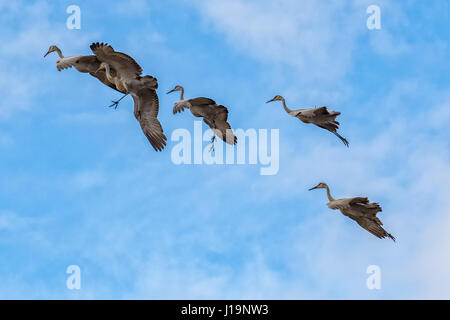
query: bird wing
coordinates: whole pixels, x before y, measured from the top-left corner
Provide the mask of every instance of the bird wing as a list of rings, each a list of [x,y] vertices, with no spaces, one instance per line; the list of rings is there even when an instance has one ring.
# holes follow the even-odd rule
[[[360,201],[353,203],[351,203],[352,208],[364,214],[371,216],[375,218],[377,213],[382,211],[382,210],[381,206],[377,203],[369,203],[368,199],[366,198],[361,198],[365,200],[365,202],[360,202]],[[382,225],[381,221],[379,221],[379,224]]]
[[[123,53],[114,51],[112,47],[107,44],[96,42],[98,43],[93,43],[90,47],[93,52],[100,61],[107,63],[116,70],[121,78],[134,78],[142,74],[142,69],[136,61],[131,57]]]
[[[233,145],[237,143],[237,138],[234,134],[230,125],[227,121],[219,120],[214,120],[215,128],[213,130],[218,137],[219,137],[225,142],[231,145]]]
[[[177,102],[174,104],[173,113],[174,114],[183,112],[186,108],[189,108],[189,103],[187,101],[183,101],[181,102]]]
[[[134,113],[136,118],[139,122],[143,131],[150,143],[156,151],[162,151],[166,144],[167,139],[163,132],[162,126],[157,118],[159,110],[159,101],[155,90],[150,88],[145,87],[137,91],[133,96],[135,107]]]
[[[197,97],[199,98],[189,99],[188,101],[192,106],[209,105],[216,105],[216,102],[213,100],[208,98],[202,97]]]
[[[228,113],[230,112],[228,110],[225,106],[221,105],[220,105],[215,108],[215,121],[221,120],[223,121],[227,121],[228,117]]]
[[[321,106],[323,107],[304,109],[298,110],[298,115],[309,118],[314,118],[316,117],[321,118],[325,117],[329,118],[327,116],[335,118],[336,116],[340,115],[340,112],[332,111],[328,111],[327,107],[325,106]]]
[[[100,62],[95,55],[90,55],[88,56],[75,56],[59,59],[56,64],[58,72],[69,68],[74,67],[80,72],[84,73],[88,73],[99,80],[104,84],[117,91],[122,92],[116,88],[116,85],[112,83],[107,79],[105,70],[96,71],[100,67]],[[111,73],[115,73],[115,69],[111,69]]]
[[[56,63],[56,67],[58,71],[62,71],[62,70],[70,68],[75,65],[75,61],[76,61],[82,56],[71,56],[73,57],[68,57],[59,59]]]
[[[97,58],[93,54],[88,56],[75,56],[67,57],[59,59],[56,63],[57,71],[61,71],[75,66],[79,72],[86,73],[93,72],[99,67],[100,63]],[[96,63],[96,68],[95,66]]]
[[[150,87],[155,90],[158,89],[158,81],[155,77],[148,75],[145,76],[140,78],[140,80],[145,86]]]
[[[317,115],[329,115],[330,113],[328,111],[326,106],[321,107],[312,109],[314,114]]]
[[[326,107],[319,107],[321,108],[316,108],[304,109],[300,111],[300,115],[305,117],[312,118],[316,117],[320,115],[328,115],[328,112]]]
[[[214,126],[213,121],[210,120],[206,118],[203,118],[203,121],[213,130],[214,130]]]
[[[371,219],[367,217],[356,217],[350,216],[350,218],[351,218],[357,222],[360,226],[371,233],[377,237],[381,239],[388,237],[392,239],[395,243],[395,237],[390,234],[375,220]]]
[[[219,105],[216,109],[216,115],[214,121],[214,123],[216,127],[216,134],[225,142],[229,144],[233,145],[237,143],[237,138],[234,134],[229,123],[227,122],[228,116],[228,110],[225,106],[221,105]]]
[[[350,204],[355,204],[359,203],[361,204],[365,204],[369,203],[369,201],[367,197],[353,197],[355,198],[350,198]]]
[[[203,118],[204,122],[213,130],[214,134],[221,138],[225,142],[231,145],[237,144],[237,138],[234,134],[230,125],[227,121],[228,113],[228,109],[220,104],[220,106],[216,106],[215,111],[215,115],[214,119],[209,119],[206,117]]]
[[[369,203],[369,199],[366,197],[355,197],[351,198],[347,198],[339,199],[331,201],[327,204],[330,209],[347,209],[353,206],[364,207],[362,208],[369,209],[375,209],[379,210],[376,212],[382,211],[381,208],[378,203]]]
[[[334,111],[328,111],[327,106],[322,106],[324,107],[297,110],[295,116],[304,122],[312,123],[319,127],[329,131],[336,135],[348,148],[350,143],[336,131],[339,129],[339,122],[335,120],[337,116],[340,115],[340,112]]]
[[[312,109],[315,115],[321,117],[325,117],[328,119],[334,119],[341,114],[340,112],[336,111],[329,111],[326,106],[321,107]]]

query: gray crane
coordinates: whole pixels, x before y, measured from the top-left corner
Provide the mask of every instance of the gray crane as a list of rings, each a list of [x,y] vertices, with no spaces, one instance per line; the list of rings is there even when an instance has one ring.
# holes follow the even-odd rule
[[[209,98],[201,97],[190,99],[184,99],[184,88],[179,85],[170,90],[167,94],[177,91],[180,91],[180,100],[175,103],[173,110],[173,114],[179,113],[188,108],[194,116],[203,118],[203,121],[213,130],[214,134],[211,143],[212,143],[211,150],[214,150],[214,143],[216,135],[228,144],[233,145],[237,143],[237,138],[234,134],[230,125],[227,121],[228,119],[228,109],[222,105],[218,105],[215,101]]]
[[[382,211],[382,209],[378,203],[370,203],[367,197],[357,197],[351,198],[335,199],[331,196],[329,186],[325,183],[321,182],[316,186],[308,190],[320,189],[321,188],[326,189],[328,200],[327,206],[331,209],[336,210],[340,210],[341,213],[357,222],[360,226],[368,231],[380,239],[388,237],[395,242],[395,238],[382,227],[383,223],[381,221],[376,215],[377,213]]]
[[[332,111],[328,111],[326,106],[315,108],[293,110],[289,109],[286,104],[284,97],[277,95],[272,99],[266,102],[269,103],[275,101],[281,101],[286,112],[290,115],[297,118],[305,123],[311,123],[321,128],[329,131],[336,135],[348,148],[349,144],[347,140],[336,132],[339,127],[339,122],[335,119],[341,112]]]
[[[124,91],[132,96],[134,101],[134,114],[141,126],[142,130],[152,146],[157,151],[162,151],[166,145],[166,137],[163,132],[163,129],[158,119],[159,107],[159,100],[156,91],[158,84],[157,79],[151,76],[141,76],[142,69],[133,58],[123,53],[115,51],[112,47],[107,44],[101,43],[94,43],[90,46],[97,59],[101,62],[98,71],[105,71],[107,79],[118,88]],[[115,73],[111,72],[115,69]]]
[[[124,97],[128,95],[124,89],[116,86],[116,84],[108,80],[105,70],[99,70],[101,62],[97,58],[95,55],[78,56],[74,56],[64,57],[61,50],[55,45],[51,45],[48,50],[44,57],[45,57],[52,52],[56,52],[60,58],[56,62],[57,71],[61,71],[73,67],[78,71],[82,73],[88,73],[92,76],[96,78],[104,84],[117,91],[126,94],[118,100],[112,102],[114,103],[108,107],[113,107],[117,108],[118,104]],[[114,70],[110,70],[111,74],[115,75],[116,71]]]

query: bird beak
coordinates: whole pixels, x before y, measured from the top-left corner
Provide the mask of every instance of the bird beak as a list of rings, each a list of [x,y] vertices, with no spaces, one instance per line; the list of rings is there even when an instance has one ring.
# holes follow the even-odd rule
[[[274,101],[276,100],[272,99],[268,101],[265,103],[269,103]]]
[[[311,188],[307,191],[309,191],[317,189],[317,185],[316,187]]]
[[[48,55],[51,51],[48,51],[44,56],[44,58]]]
[[[173,89],[169,91],[165,94],[169,94],[175,91],[175,89]]]

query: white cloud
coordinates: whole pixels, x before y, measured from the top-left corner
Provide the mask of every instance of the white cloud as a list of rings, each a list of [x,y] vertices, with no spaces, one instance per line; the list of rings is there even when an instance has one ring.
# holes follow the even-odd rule
[[[44,247],[50,247],[45,235],[42,231],[42,226],[47,222],[47,218],[36,219],[35,217],[23,215],[12,211],[4,210],[0,210],[0,244],[8,243],[8,246],[18,246],[26,242],[31,243],[33,247],[43,248]]]
[[[212,28],[224,34],[230,44],[238,50],[271,63],[279,63],[295,70],[299,79],[308,78],[312,81],[320,79],[321,82],[333,82],[345,75],[350,67],[352,54],[358,35],[364,31],[365,25],[365,9],[361,2],[351,1],[329,1],[325,2],[315,1],[244,1],[238,0],[222,1],[214,0],[208,1],[194,2],[196,6]]]
[[[150,157],[144,152],[134,159],[126,158],[122,149],[103,156],[101,170],[86,169],[76,173],[53,177],[55,181],[22,175],[15,188],[29,192],[44,189],[46,195],[64,188],[65,192],[84,191],[89,203],[80,205],[74,230],[60,242],[61,236],[38,230],[33,239],[46,239],[44,248],[67,254],[86,260],[102,272],[127,285],[127,290],[101,279],[91,279],[91,289],[83,289],[82,297],[189,298],[347,298],[378,297],[365,288],[366,268],[369,264],[380,264],[383,275],[383,289],[379,295],[386,298],[448,297],[450,261],[445,254],[450,246],[448,184],[450,173],[447,126],[449,98],[439,90],[431,87],[422,92],[423,83],[417,79],[395,84],[383,100],[369,102],[355,111],[368,122],[341,126],[352,144],[348,150],[331,134],[316,128],[317,139],[302,135],[288,136],[288,122],[283,122],[281,166],[279,176],[262,178],[243,168],[181,168],[194,172],[190,180],[180,181],[178,168],[162,166],[165,154]],[[198,6],[210,24],[225,35],[231,44],[259,59],[291,67],[301,75],[331,80],[341,78],[350,68],[355,38],[365,26],[365,8],[339,2],[247,1],[206,1]],[[378,240],[347,218],[325,206],[327,199],[323,192],[308,192],[307,188],[323,180],[329,183],[335,197],[366,195],[373,201],[379,201],[384,209],[380,216],[387,230],[397,236],[398,242]],[[6,87],[12,98],[28,94],[30,99],[37,94],[36,75],[27,83],[28,70],[22,69]],[[54,296],[45,286],[20,286],[25,280],[13,279],[4,285],[19,297],[42,294]],[[0,213],[0,230],[31,230],[34,225],[16,214]],[[19,50],[30,42],[35,51],[25,47],[21,57],[42,55],[43,42],[30,39],[25,28],[11,47]],[[228,191],[230,186],[245,194],[249,202],[243,201],[242,212],[216,209],[229,207]],[[104,118],[80,113],[73,116],[64,116],[59,120],[100,123]],[[359,129],[365,125],[377,128],[369,137],[361,135]],[[277,238],[268,242],[266,235],[274,236],[277,220],[284,222]],[[105,190],[88,199],[91,188],[106,185]],[[256,200],[259,208],[265,206],[264,217],[252,212]],[[120,169],[106,170],[106,162],[120,163]],[[413,283],[419,291],[405,292],[402,288]],[[11,60],[15,51],[10,48],[1,53]],[[313,96],[334,95],[317,88]],[[307,131],[306,125],[292,122],[292,127]],[[420,101],[424,106],[413,105],[409,108],[410,101]],[[57,229],[43,221],[47,231]],[[226,188],[216,188],[219,180]],[[348,21],[348,25],[341,26],[339,21]],[[49,9],[43,4],[37,11]],[[214,256],[208,260],[206,252]],[[45,289],[36,293],[36,287]]]
[[[381,55],[390,56],[399,56],[403,54],[410,53],[412,49],[411,46],[397,37],[395,37],[389,32],[385,29],[377,31],[372,31],[370,35],[370,42],[376,53]]]
[[[148,1],[144,0],[130,0],[126,2],[119,2],[115,3],[110,6],[106,6],[116,15],[135,17],[138,15],[148,14],[150,7]]]
[[[86,171],[78,173],[73,177],[72,182],[72,184],[76,191],[77,190],[84,190],[89,189],[103,185],[105,181],[105,178],[102,172],[98,171]]]
[[[445,284],[450,284],[447,272],[450,262],[444,255],[450,244],[447,234],[450,205],[448,201],[450,172],[448,149],[444,149],[446,133],[441,134],[430,143],[421,131],[414,130],[426,114],[432,114],[449,101],[443,98],[439,103],[413,115],[406,122],[401,116],[391,119],[391,123],[367,141],[355,138],[349,151],[336,140],[325,142],[302,141],[305,151],[300,155],[283,147],[284,167],[276,177],[254,179],[254,187],[248,190],[246,196],[276,207],[283,202],[292,201],[298,205],[296,212],[274,212],[257,220],[250,214],[228,212],[226,217],[215,216],[215,206],[225,206],[220,190],[213,190],[214,183],[197,184],[195,189],[183,193],[186,209],[182,216],[177,210],[170,213],[173,217],[167,221],[159,216],[167,214],[165,205],[177,197],[164,196],[162,208],[154,204],[157,189],[170,190],[171,173],[165,171],[161,177],[149,177],[150,165],[127,168],[113,175],[106,172],[84,171],[72,178],[88,189],[108,176],[108,185],[99,202],[90,203],[76,237],[63,244],[51,244],[57,252],[63,252],[75,242],[81,250],[73,255],[91,262],[106,275],[127,283],[126,290],[100,278],[88,289],[83,289],[82,298],[174,298],[178,299],[241,298],[287,298],[444,298],[450,296]],[[380,216],[387,230],[397,237],[398,243],[376,239],[352,221],[325,206],[327,200],[323,191],[311,192],[305,190],[321,180],[329,181],[334,197],[366,195],[373,201],[379,201],[384,209]],[[267,232],[272,232],[272,221],[291,214],[295,217],[278,240],[268,245],[263,241]],[[382,290],[376,294],[365,287],[366,269],[369,264],[380,265],[382,272]],[[247,171],[237,176],[229,176],[229,169],[213,177],[226,185],[245,186],[251,176]],[[142,203],[148,210],[143,216],[128,210],[134,208],[134,202]],[[393,91],[386,99],[398,100],[397,95],[403,95],[402,86],[394,86]],[[400,288],[412,284],[419,289],[405,293]],[[247,254],[236,261],[231,257],[236,250]],[[398,161],[388,172],[384,164],[393,160]],[[304,201],[310,202],[311,213],[302,209]],[[200,204],[195,199],[206,193],[209,197]],[[118,196],[122,193],[133,194],[127,201]],[[286,137],[282,142],[288,145],[298,142]],[[186,187],[180,181],[173,193]],[[204,252],[211,252],[216,258],[208,259]],[[230,233],[238,239],[230,243]],[[154,180],[161,181],[156,188]],[[143,241],[145,246],[135,246]]]
[[[13,112],[21,110],[28,110],[34,105],[33,101],[43,96],[52,86],[52,82],[48,80],[49,74],[57,72],[55,68],[50,67],[55,62],[55,57],[48,56],[45,61],[43,57],[50,45],[55,44],[62,48],[64,54],[68,55],[81,47],[86,48],[94,34],[68,30],[63,22],[59,23],[49,18],[54,9],[54,4],[43,0],[32,2],[23,1],[15,1],[13,5],[3,5],[6,9],[0,12],[2,33],[0,35],[0,41],[8,44],[0,48],[0,57],[3,62],[0,68],[0,93],[2,100],[0,107],[0,119],[8,118]],[[49,65],[47,71],[43,71],[41,66],[43,62]],[[66,17],[66,13],[62,12],[60,17]],[[20,15],[23,19],[16,18]]]
[[[26,226],[28,225],[31,220],[29,219],[18,216],[16,213],[7,211],[0,211],[0,230],[17,230],[22,229]]]
[[[446,130],[448,127],[449,122],[450,124],[450,98],[445,102],[444,102],[435,108],[430,112],[430,123],[432,127],[438,130]]]

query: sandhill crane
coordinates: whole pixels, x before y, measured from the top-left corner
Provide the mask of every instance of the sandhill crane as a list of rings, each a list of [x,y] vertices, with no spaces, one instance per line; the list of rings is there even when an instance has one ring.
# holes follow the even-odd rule
[[[319,127],[329,131],[336,135],[348,148],[349,144],[348,141],[343,137],[336,132],[339,127],[339,123],[335,120],[338,115],[340,115],[340,112],[332,111],[328,111],[326,106],[321,107],[317,108],[304,109],[292,110],[287,107],[284,97],[277,95],[272,99],[266,102],[269,103],[275,101],[281,101],[286,112],[290,115],[297,118],[305,123],[311,123]]]
[[[123,53],[114,51],[112,47],[106,44],[92,43],[91,48],[98,59],[101,62],[98,71],[105,70],[107,79],[117,87],[132,95],[134,102],[134,115],[139,122],[144,133],[151,144],[156,151],[160,151],[164,149],[167,139],[163,132],[163,128],[157,118],[159,110],[159,101],[156,91],[158,83],[156,78],[149,76],[141,77],[142,69],[133,58]],[[112,73],[113,68],[116,72]]]
[[[56,52],[60,58],[56,62],[57,71],[61,71],[73,67],[77,70],[82,73],[88,73],[99,80],[104,84],[115,90],[126,94],[116,101],[111,101],[114,103],[109,107],[115,106],[116,108],[120,101],[127,95],[126,91],[122,88],[117,87],[115,83],[111,82],[106,76],[105,70],[99,70],[101,62],[97,58],[95,55],[79,56],[74,56],[64,57],[61,50],[55,45],[50,45],[48,52],[43,56],[45,57],[52,52]],[[113,70],[109,71],[113,74],[117,73]]]
[[[354,220],[362,227],[380,239],[387,237],[391,238],[395,243],[395,239],[392,235],[382,228],[382,222],[376,215],[377,213],[382,211],[382,209],[378,203],[370,203],[367,197],[360,197],[337,199],[336,200],[331,196],[329,186],[325,183],[321,182],[316,186],[308,190],[320,189],[321,188],[326,189],[328,200],[327,206],[331,209],[336,210],[340,210],[342,214]]]
[[[217,105],[215,101],[211,99],[203,97],[200,97],[192,99],[184,99],[184,88],[179,85],[170,90],[167,94],[177,91],[180,91],[180,100],[174,104],[173,113],[174,114],[182,112],[185,108],[189,109],[194,116],[203,118],[203,121],[213,130],[214,134],[211,143],[212,143],[211,150],[214,150],[214,143],[216,135],[220,137],[225,142],[231,145],[237,144],[237,137],[234,135],[230,125],[227,121],[228,117],[228,109],[221,105]]]

